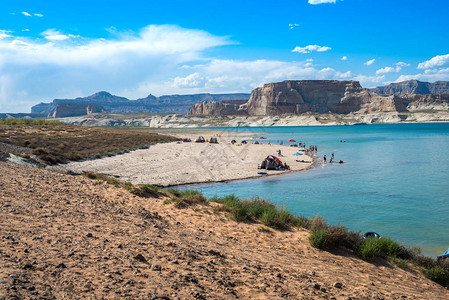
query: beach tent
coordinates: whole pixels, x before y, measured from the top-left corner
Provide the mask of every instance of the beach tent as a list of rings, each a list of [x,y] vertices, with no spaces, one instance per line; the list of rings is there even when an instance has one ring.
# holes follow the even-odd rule
[[[288,142],[297,142],[293,139],[289,139],[289,140],[286,141]]]
[[[247,144],[247,142],[248,141],[244,140],[240,143],[245,144]]]
[[[231,144],[236,144],[237,143],[235,139],[233,139],[232,141],[231,139]]]
[[[211,137],[209,143],[218,143],[218,142],[216,137]]]
[[[191,142],[191,139],[190,138],[187,138],[183,139],[183,142]]]
[[[194,142],[199,143],[204,143],[206,140],[205,141],[204,137],[200,136],[194,140],[196,141]]]
[[[447,249],[445,253],[441,255],[437,256],[437,261],[441,259],[444,259],[449,258],[449,249]]]

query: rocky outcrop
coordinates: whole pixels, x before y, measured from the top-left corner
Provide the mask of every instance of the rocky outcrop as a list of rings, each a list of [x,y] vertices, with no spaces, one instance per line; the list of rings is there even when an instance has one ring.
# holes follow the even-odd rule
[[[55,109],[52,114],[51,113],[48,117],[58,118],[71,117],[89,115],[93,113],[100,113],[105,112],[104,108],[101,106],[96,105],[92,104],[57,104]]]
[[[101,106],[108,112],[117,113],[179,113],[183,114],[187,113],[191,105],[201,101],[248,100],[251,94],[240,93],[232,94],[207,94],[179,95],[168,95],[157,97],[150,94],[149,96],[135,100],[130,100],[126,98],[113,95],[103,91],[84,98],[68,99],[54,99],[52,103],[41,103],[31,108],[32,113],[36,113],[48,115],[54,113],[57,105],[62,104],[93,104]]]
[[[449,94],[422,95],[414,94],[409,95],[397,95],[408,111],[442,111],[449,110]]]
[[[432,83],[415,80],[410,80],[397,83],[392,83],[386,86],[377,87],[370,90],[371,92],[379,94],[388,94],[390,95],[395,94],[419,94],[423,95],[432,94],[449,94],[449,81],[439,81]]]
[[[448,95],[424,95],[412,94],[386,95],[373,93],[363,87],[356,81],[314,80],[300,80],[298,81],[286,81],[266,84],[262,87],[254,89],[247,103],[231,106],[216,102],[198,103],[191,107],[189,115],[203,116],[247,115],[252,116],[271,116],[289,114],[303,114],[307,113],[318,114],[347,114],[351,113],[364,114],[413,111],[420,110],[447,110],[449,106],[448,101]]]
[[[247,102],[246,100],[229,100],[227,101],[219,101],[221,102],[213,101],[209,102],[205,101],[199,102],[192,106],[188,114],[190,116],[199,116],[203,115],[212,116],[237,115],[247,115],[247,110],[239,110],[241,105]]]
[[[277,115],[281,114],[324,113],[333,113],[344,114],[359,111],[366,113],[381,111],[386,112],[404,109],[395,97],[370,94],[368,90],[361,87],[358,81],[315,80],[302,80],[300,81],[287,81],[265,84],[262,88],[258,88],[253,91],[250,100],[241,108],[247,110],[249,115]]]

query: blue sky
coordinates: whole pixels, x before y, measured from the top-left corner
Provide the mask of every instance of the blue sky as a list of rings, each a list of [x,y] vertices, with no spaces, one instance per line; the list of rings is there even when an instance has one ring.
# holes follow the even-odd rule
[[[199,93],[248,92],[264,83],[293,79],[320,79],[359,80],[364,87],[372,87],[415,78],[425,81],[449,80],[449,0],[408,1],[398,0],[325,0],[197,1],[146,1],[142,0],[112,1],[79,0],[75,1],[6,1],[0,7],[0,112],[27,112],[32,105],[58,98],[69,98],[89,95],[102,90],[133,99],[153,95]]]

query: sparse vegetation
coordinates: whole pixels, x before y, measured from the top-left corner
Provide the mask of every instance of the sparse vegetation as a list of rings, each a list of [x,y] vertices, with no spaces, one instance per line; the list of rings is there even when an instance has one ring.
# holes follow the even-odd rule
[[[199,191],[195,190],[185,190],[181,191],[173,189],[170,189],[166,191],[171,195],[169,202],[170,201],[169,203],[173,203],[174,207],[179,208],[184,208],[195,205],[200,204],[206,204],[207,202],[207,198],[200,193]]]
[[[118,154],[122,154],[134,149],[145,148],[152,144],[164,142],[174,141],[179,139],[169,136],[161,135],[154,133],[142,132],[122,129],[100,128],[93,128],[63,124],[57,121],[18,119],[1,119],[0,142],[28,148],[32,149],[32,153],[50,165],[91,158],[99,158],[103,156],[112,156]]]
[[[55,120],[35,119],[15,118],[11,118],[9,119],[0,119],[0,125],[62,125],[63,123],[59,121]]]
[[[449,287],[449,270],[448,268],[444,268],[441,266],[437,265],[431,268],[424,268],[423,271],[424,275],[429,279],[439,284],[444,286]]]
[[[123,188],[135,195],[146,198],[153,197],[159,197],[167,194],[156,186],[149,184],[134,185],[130,182],[123,182],[113,177],[104,174],[91,172],[88,172],[83,175],[91,179],[104,181],[118,188]]]
[[[135,186],[128,182],[124,183],[102,174],[86,173],[86,177],[97,180],[103,180],[115,186],[124,188],[141,197],[160,195],[170,197],[164,200],[164,204],[172,204],[177,208],[185,208],[199,204],[204,205],[209,201],[221,204],[213,208],[213,212],[227,212],[235,221],[260,221],[264,226],[260,225],[256,229],[260,232],[269,232],[270,228],[285,229],[292,227],[303,227],[310,230],[309,243],[314,247],[319,249],[332,250],[343,248],[353,252],[366,261],[373,262],[378,258],[386,259],[401,268],[406,269],[411,263],[419,267],[427,278],[441,285],[449,287],[449,262],[442,261],[436,262],[433,258],[422,256],[420,248],[407,248],[389,238],[363,238],[360,232],[354,232],[341,225],[328,225],[326,219],[318,216],[308,219],[303,216],[295,216],[282,207],[277,206],[266,200],[257,197],[249,200],[242,200],[233,195],[229,195],[221,198],[216,196],[208,199],[197,190],[178,190],[173,188],[162,190],[158,187],[150,185]]]

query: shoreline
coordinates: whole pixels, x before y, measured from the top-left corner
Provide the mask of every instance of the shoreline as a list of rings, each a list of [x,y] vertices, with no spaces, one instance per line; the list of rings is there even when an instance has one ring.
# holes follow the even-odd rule
[[[147,149],[141,149],[120,155],[92,160],[76,162],[50,167],[55,170],[78,174],[88,172],[102,173],[135,184],[151,184],[163,187],[169,187],[252,179],[257,179],[265,177],[279,175],[308,170],[316,165],[317,156],[311,155],[292,156],[301,148],[287,145],[269,144],[265,143],[253,144],[261,134],[249,132],[237,132],[225,130],[197,130],[194,129],[173,134],[178,137],[190,137],[193,142],[175,142],[152,145]],[[290,170],[272,170],[258,169],[258,165],[269,155],[277,156],[283,163],[289,164]],[[194,143],[194,139],[199,132],[207,138],[215,137],[219,140],[217,144],[207,143]],[[230,144],[231,139],[237,139],[239,144]],[[240,143],[243,139],[248,140],[247,144]],[[256,174],[260,171],[266,171],[267,174]],[[282,155],[277,154],[277,150],[281,150]],[[302,157],[300,162],[296,157]]]

